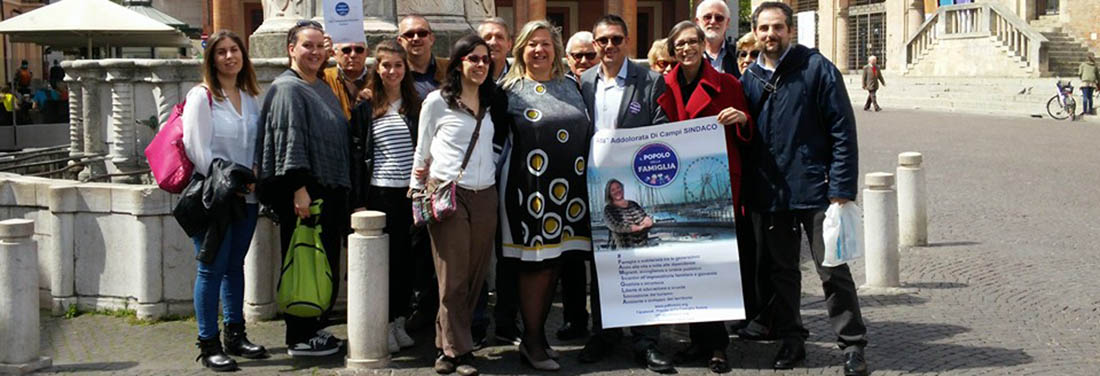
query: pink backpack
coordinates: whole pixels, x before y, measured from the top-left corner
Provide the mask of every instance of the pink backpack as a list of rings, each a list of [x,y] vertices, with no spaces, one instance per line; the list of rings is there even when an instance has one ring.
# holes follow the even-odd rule
[[[183,140],[182,115],[186,100],[175,105],[170,116],[144,151],[145,155],[154,178],[160,188],[171,193],[180,193],[190,182],[194,168],[193,164],[186,155]],[[207,90],[207,96],[211,106],[213,101],[211,94]]]

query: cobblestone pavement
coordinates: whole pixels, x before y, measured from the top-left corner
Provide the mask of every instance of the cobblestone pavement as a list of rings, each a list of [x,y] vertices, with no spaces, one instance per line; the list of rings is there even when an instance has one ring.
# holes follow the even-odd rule
[[[1100,289],[1096,276],[1100,266],[1100,249],[1095,244],[1100,208],[1095,202],[1100,179],[1096,163],[1100,128],[1091,123],[899,111],[877,113],[858,112],[860,128],[861,172],[894,171],[897,153],[912,150],[924,152],[930,204],[930,245],[903,252],[901,279],[910,292],[902,295],[861,295],[862,307],[869,329],[868,359],[876,375],[919,374],[977,375],[990,374],[1094,375],[1100,373]],[[194,359],[195,322],[183,321],[131,326],[125,319],[86,315],[74,319],[44,318],[42,352],[53,358],[53,373],[194,374],[206,373]],[[829,331],[820,284],[810,264],[804,264],[803,316],[811,333],[806,366],[778,374],[801,375],[838,375],[842,358]],[[280,354],[266,360],[242,362],[243,374],[346,374],[341,357],[307,361],[287,358],[282,344],[282,322],[274,321],[250,326],[251,337]],[[648,373],[633,364],[625,345],[607,361],[593,365],[578,364],[575,357],[583,342],[554,343],[564,353],[562,374],[623,375]],[[778,344],[732,341],[729,351],[735,374],[776,374],[768,366]],[[484,374],[533,374],[520,365],[514,346],[493,346],[476,352]],[[431,374],[431,346],[421,345],[395,358],[391,369],[367,374],[406,375]],[[678,327],[665,330],[665,349],[679,349],[687,331]],[[702,364],[678,367],[681,374],[705,374]],[[556,306],[549,327],[556,328],[560,321],[560,306]],[[863,281],[863,264],[853,266],[857,281]],[[417,337],[420,344],[430,343],[430,333],[421,333]],[[334,326],[333,331],[343,338],[344,326]]]

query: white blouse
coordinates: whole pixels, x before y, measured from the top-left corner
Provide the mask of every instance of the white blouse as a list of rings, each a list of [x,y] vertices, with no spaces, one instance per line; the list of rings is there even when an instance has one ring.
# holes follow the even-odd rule
[[[473,134],[476,123],[476,119],[466,111],[451,108],[442,97],[438,89],[427,95],[423,102],[419,122],[418,140],[413,159],[413,171],[409,186],[419,189],[425,186],[415,178],[415,169],[430,163],[429,176],[442,181],[454,180],[457,176],[465,153]],[[493,152],[494,125],[487,113],[483,118],[478,140],[473,149],[466,170],[458,183],[459,187],[471,190],[480,190],[492,187],[495,183],[496,165]]]
[[[249,168],[253,166],[259,109],[256,98],[240,89],[241,109],[239,114],[228,98],[222,101],[214,100],[212,107],[206,90],[202,85],[192,88],[187,95],[182,118],[184,147],[187,155],[195,167],[195,172],[208,176],[212,160],[220,158]],[[248,203],[255,202],[254,195],[249,195]]]

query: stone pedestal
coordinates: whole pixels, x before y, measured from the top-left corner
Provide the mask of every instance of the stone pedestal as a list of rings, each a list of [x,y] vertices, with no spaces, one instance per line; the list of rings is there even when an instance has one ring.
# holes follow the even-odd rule
[[[864,208],[864,234],[865,246],[866,286],[878,288],[893,288],[900,287],[899,274],[899,261],[900,257],[898,251],[897,198],[894,188],[894,174],[878,172],[867,174],[865,178],[866,188],[863,192]]]
[[[347,288],[349,292],[347,309],[348,315],[348,350],[346,366],[352,369],[386,367],[391,361],[387,343],[389,307],[389,236],[383,232],[386,220],[385,214],[377,211],[362,211],[352,215],[352,226],[355,232],[348,239],[348,277]]]
[[[249,250],[245,259],[245,272],[244,313],[246,321],[253,322],[273,319],[276,314],[275,290],[281,264],[279,236],[279,229],[270,218],[262,217],[258,219]]]
[[[37,242],[31,238],[34,233],[34,221],[23,219],[0,220],[0,308],[0,344],[0,374],[5,373],[23,374],[51,366],[51,359],[39,356],[40,344],[38,298]]]
[[[899,245],[902,250],[915,246],[926,246],[928,241],[927,232],[927,218],[925,176],[922,166],[922,154],[917,152],[907,152],[899,154],[897,171],[897,184],[899,227]]]

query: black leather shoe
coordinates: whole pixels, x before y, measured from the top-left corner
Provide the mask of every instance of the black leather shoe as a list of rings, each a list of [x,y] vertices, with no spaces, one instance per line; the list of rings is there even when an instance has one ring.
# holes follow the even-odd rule
[[[250,359],[262,359],[268,357],[268,353],[265,347],[251,343],[246,336],[245,326],[242,322],[237,324],[226,324],[223,336],[224,349],[227,354],[244,357]]]
[[[584,338],[590,334],[585,324],[575,324],[571,322],[567,322],[559,328],[556,333],[556,337],[560,340],[566,341]]]
[[[868,375],[868,368],[862,351],[856,351],[854,352],[850,352],[845,354],[844,372],[845,376],[864,376]]]
[[[216,372],[221,372],[234,371],[238,369],[236,361],[226,355],[219,340],[216,338],[206,340],[200,339],[196,345],[200,348],[200,355],[196,358],[196,362],[200,360],[203,366]]]
[[[760,332],[753,329],[752,325],[739,329],[735,333],[738,337],[743,340],[754,341],[773,341],[779,338],[769,332]]]
[[[673,361],[666,356],[656,347],[650,347],[643,352],[635,354],[637,361],[651,371],[659,373],[674,373],[676,372]]]
[[[609,343],[598,336],[592,336],[581,351],[579,357],[580,362],[585,363],[594,363],[603,360],[610,350],[613,344]]]
[[[792,369],[801,363],[806,358],[805,348],[803,343],[795,341],[784,341],[779,350],[775,358],[773,365],[773,369]]]

